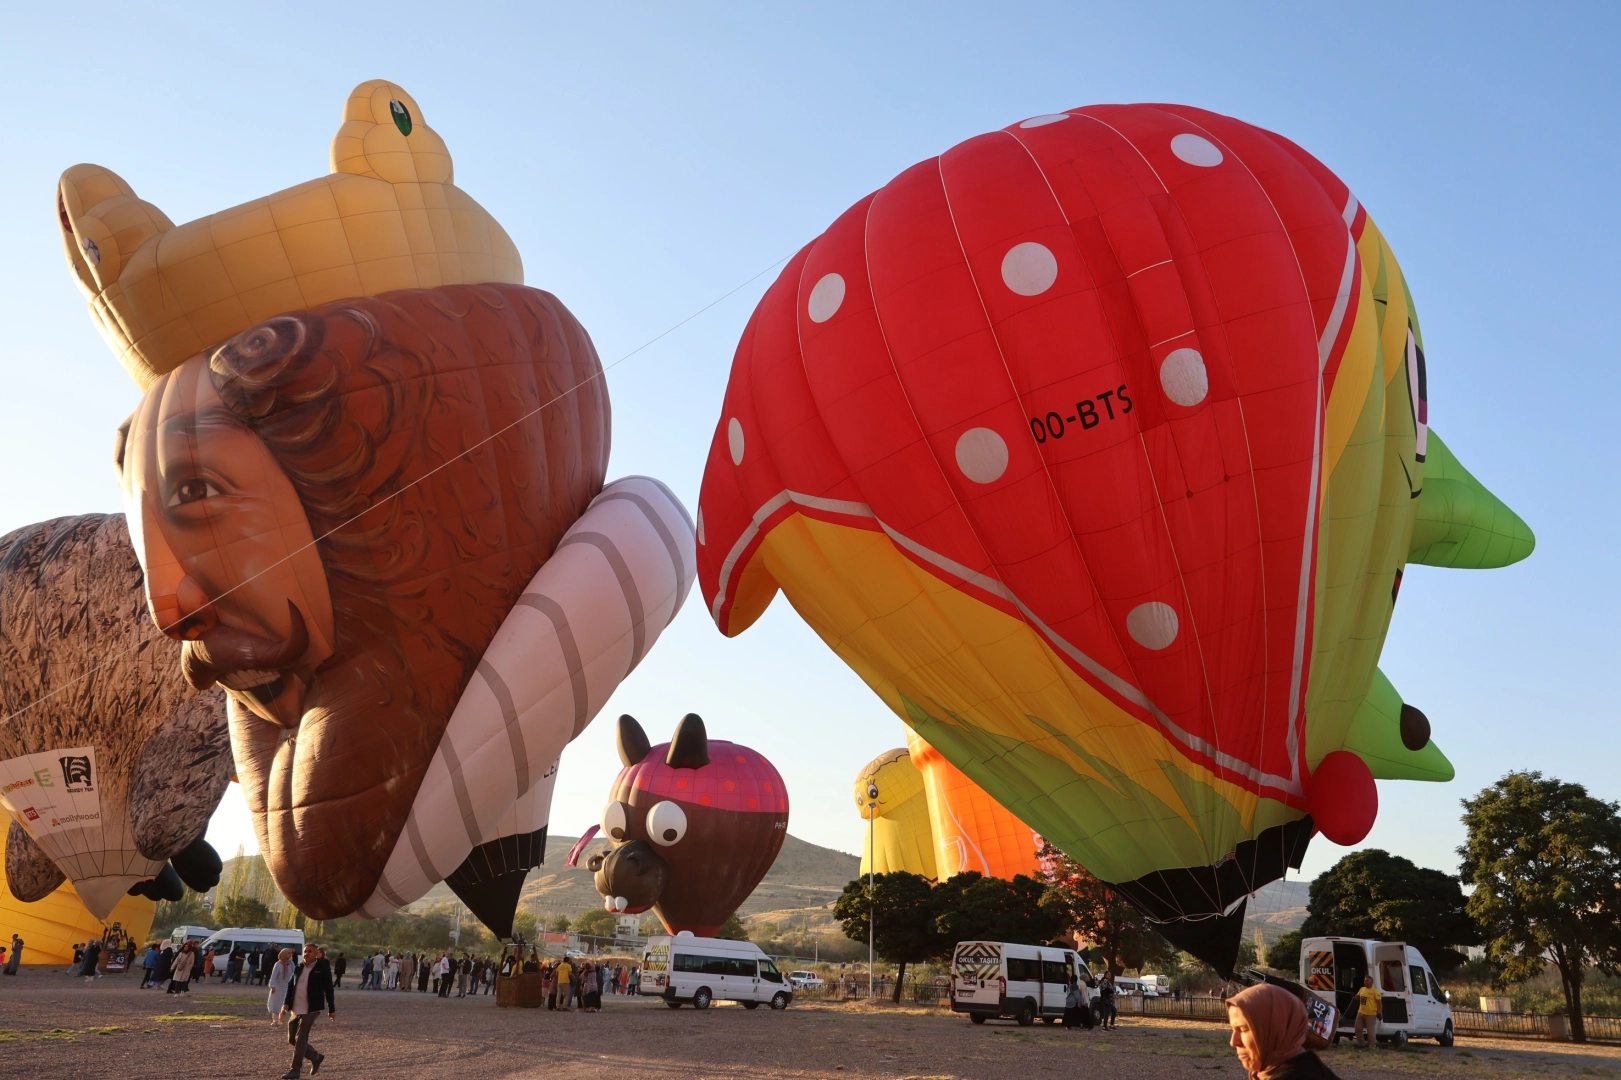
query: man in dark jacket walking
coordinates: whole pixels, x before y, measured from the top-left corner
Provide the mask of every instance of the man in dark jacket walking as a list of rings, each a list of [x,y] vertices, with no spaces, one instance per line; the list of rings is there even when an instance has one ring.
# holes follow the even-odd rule
[[[309,1043],[310,1031],[325,1002],[328,1018],[335,1021],[335,998],[331,968],[321,949],[312,943],[305,945],[302,964],[296,965],[286,991],[282,1012],[290,1017],[288,1029],[289,1041],[295,1048],[291,1067],[282,1080],[298,1080],[306,1056],[312,1061],[311,1077],[318,1073],[324,1061],[324,1055]]]

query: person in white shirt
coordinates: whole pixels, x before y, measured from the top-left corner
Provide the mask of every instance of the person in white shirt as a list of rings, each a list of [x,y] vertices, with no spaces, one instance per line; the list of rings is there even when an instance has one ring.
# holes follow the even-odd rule
[[[287,986],[293,976],[295,952],[289,947],[281,949],[276,962],[270,972],[266,1007],[272,1023],[276,1023],[280,1018],[286,995]]]

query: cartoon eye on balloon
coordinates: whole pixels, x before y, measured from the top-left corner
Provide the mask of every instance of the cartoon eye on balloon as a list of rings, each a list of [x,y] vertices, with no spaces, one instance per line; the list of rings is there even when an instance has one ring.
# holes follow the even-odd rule
[[[670,801],[664,801],[655,805],[649,812],[647,818],[647,831],[653,841],[662,846],[670,846],[679,842],[687,832],[687,816],[680,806]]]
[[[627,836],[627,819],[626,805],[618,800],[608,803],[603,812],[601,821],[602,831],[614,840],[624,840]]]

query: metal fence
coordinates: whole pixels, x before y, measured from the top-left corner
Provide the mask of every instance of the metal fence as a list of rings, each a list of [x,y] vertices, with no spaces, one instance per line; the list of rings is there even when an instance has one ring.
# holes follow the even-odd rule
[[[1456,1007],[1452,1010],[1455,1030],[1462,1035],[1492,1036],[1496,1035],[1547,1038],[1553,1037],[1557,1026],[1560,1039],[1568,1037],[1569,1023],[1565,1017],[1553,1018],[1546,1014],[1482,1012],[1478,1010]],[[1621,1018],[1597,1016],[1583,1016],[1586,1039],[1596,1042],[1621,1042]]]

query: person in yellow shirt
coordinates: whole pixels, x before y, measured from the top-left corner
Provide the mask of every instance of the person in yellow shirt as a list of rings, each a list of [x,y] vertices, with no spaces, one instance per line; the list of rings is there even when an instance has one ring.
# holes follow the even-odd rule
[[[1358,1004],[1353,1040],[1354,1045],[1372,1048],[1376,1043],[1375,1037],[1381,1009],[1382,993],[1375,987],[1373,978],[1369,976],[1364,979],[1364,986],[1355,994]]]
[[[572,987],[573,969],[566,956],[558,964],[554,974],[554,979],[557,989],[557,1008],[561,1011],[569,1011],[572,1007]]]

